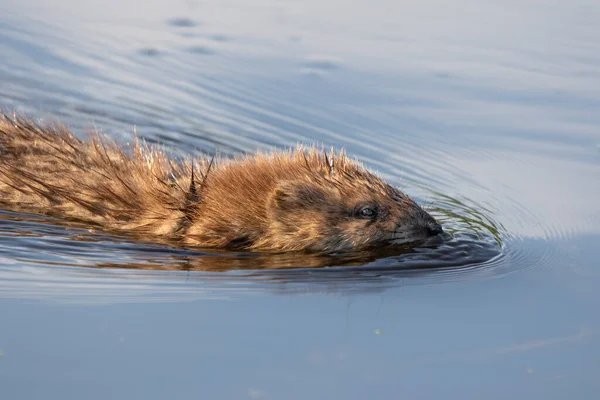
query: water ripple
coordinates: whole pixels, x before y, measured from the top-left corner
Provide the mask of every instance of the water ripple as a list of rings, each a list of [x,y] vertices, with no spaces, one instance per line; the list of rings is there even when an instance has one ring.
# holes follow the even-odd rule
[[[248,38],[226,30],[211,31],[209,21],[179,17],[135,26],[119,20],[107,25],[97,22],[75,34],[69,27],[6,14],[0,34],[5,56],[0,65],[1,106],[59,118],[80,135],[95,125],[117,140],[129,141],[133,129],[150,143],[158,143],[177,153],[235,153],[315,142],[343,148],[425,205],[444,224],[445,238],[414,248],[329,256],[217,252],[172,248],[167,244],[138,243],[47,218],[0,212],[0,294],[6,296],[32,298],[67,298],[96,301],[178,300],[236,296],[263,290],[285,293],[300,291],[379,291],[403,285],[498,277],[549,268],[558,257],[551,243],[582,233],[583,225],[550,222],[536,202],[523,200],[508,180],[494,179],[500,174],[498,165],[524,171],[541,170],[531,158],[508,150],[549,145],[533,139],[529,145],[518,139],[520,131],[505,134],[516,141],[509,145],[501,144],[503,136],[483,142],[481,132],[472,135],[456,133],[469,125],[441,125],[439,121],[449,115],[460,117],[450,106],[473,104],[459,97],[455,75],[441,72],[421,76],[417,86],[412,83],[414,71],[410,69],[391,77],[360,70],[350,57],[326,51],[302,51],[299,39],[275,45],[256,37]],[[317,77],[297,73],[299,69],[317,73]],[[434,85],[442,85],[437,92],[429,92]],[[474,97],[488,93],[484,87]],[[481,164],[488,169],[478,175]]]

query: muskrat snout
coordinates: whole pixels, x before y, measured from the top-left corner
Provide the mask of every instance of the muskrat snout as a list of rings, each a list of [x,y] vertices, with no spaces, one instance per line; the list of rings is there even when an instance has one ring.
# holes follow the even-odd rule
[[[443,231],[442,226],[438,223],[430,223],[426,228],[426,230],[429,236],[435,236],[439,234],[443,233]]]

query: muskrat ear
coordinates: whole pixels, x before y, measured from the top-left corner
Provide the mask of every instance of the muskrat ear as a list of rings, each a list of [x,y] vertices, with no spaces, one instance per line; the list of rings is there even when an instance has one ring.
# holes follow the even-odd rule
[[[295,209],[307,209],[323,203],[326,199],[326,194],[322,188],[312,183],[303,181],[286,181],[277,185],[272,194],[270,201],[270,206],[283,212]]]

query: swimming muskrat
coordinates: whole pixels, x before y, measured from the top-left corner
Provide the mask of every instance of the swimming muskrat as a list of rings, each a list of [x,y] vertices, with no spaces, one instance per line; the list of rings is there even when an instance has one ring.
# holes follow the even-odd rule
[[[301,250],[317,252],[349,251],[419,241],[443,232],[441,226],[410,198],[341,153],[335,154],[301,146],[293,150],[266,154],[261,153],[230,159],[171,160],[161,151],[136,141],[128,153],[114,142],[94,133],[88,142],[78,139],[64,126],[57,124],[40,125],[22,117],[8,117],[0,112],[0,205],[7,209],[32,212],[95,224],[106,230],[126,233],[149,239],[167,239],[184,245],[265,250]]]

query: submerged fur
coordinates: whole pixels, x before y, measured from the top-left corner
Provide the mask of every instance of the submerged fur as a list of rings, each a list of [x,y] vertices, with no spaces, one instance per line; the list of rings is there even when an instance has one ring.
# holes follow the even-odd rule
[[[5,208],[51,215],[96,224],[107,230],[129,233],[149,239],[155,238],[166,239],[187,245],[207,247],[231,247],[265,250],[300,250],[326,252],[357,250],[390,244],[416,241],[441,232],[441,226],[411,199],[343,154],[326,153],[316,149],[299,147],[290,151],[248,155],[232,159],[209,159],[172,161],[161,151],[142,144],[137,139],[128,153],[110,140],[95,134],[87,141],[79,140],[63,125],[39,125],[26,118],[0,116],[0,204]]]

